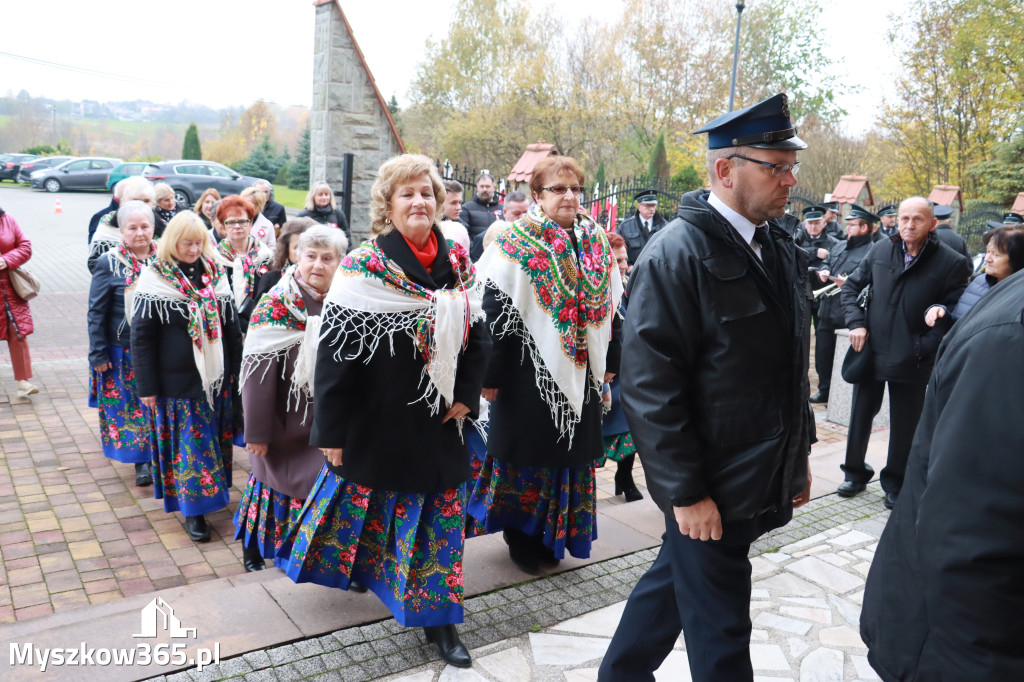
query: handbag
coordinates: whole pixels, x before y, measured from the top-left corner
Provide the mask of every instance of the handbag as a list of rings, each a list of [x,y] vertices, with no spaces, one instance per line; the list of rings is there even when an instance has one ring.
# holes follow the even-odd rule
[[[841,372],[842,377],[847,383],[854,384],[865,382],[874,378],[874,366],[869,337],[860,352],[855,351],[851,345],[848,349],[842,365]],[[866,311],[872,297],[871,285],[869,284],[862,290],[857,299],[857,305]]]
[[[39,293],[41,286],[39,280],[26,269],[22,267],[8,269],[11,285],[17,295],[24,300],[27,301],[35,297]]]

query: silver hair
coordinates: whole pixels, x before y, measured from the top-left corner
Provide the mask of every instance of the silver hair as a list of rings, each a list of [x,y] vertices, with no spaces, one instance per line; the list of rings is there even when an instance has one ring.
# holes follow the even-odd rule
[[[297,250],[301,254],[306,248],[329,249],[334,249],[340,259],[347,252],[349,244],[346,235],[341,229],[319,225],[307,229],[298,236]]]
[[[118,183],[118,188],[121,192],[121,201],[130,201],[134,199],[147,200],[150,202],[155,202],[155,190],[152,182],[141,176],[131,176]]]
[[[250,185],[253,187],[267,186],[268,190],[273,188],[273,184],[268,181],[263,179],[258,179]]]
[[[512,191],[507,194],[505,198],[505,203],[512,202],[520,202],[528,200],[526,194],[520,191]]]
[[[142,216],[148,221],[151,226],[155,224],[154,214],[152,209],[149,205],[142,201],[136,200],[130,200],[120,205],[117,211],[117,217],[118,225],[122,227],[127,224],[130,220],[138,216]]]

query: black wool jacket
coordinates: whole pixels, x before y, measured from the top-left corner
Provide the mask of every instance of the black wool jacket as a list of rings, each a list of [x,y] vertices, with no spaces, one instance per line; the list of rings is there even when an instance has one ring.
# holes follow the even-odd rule
[[[343,448],[343,463],[330,469],[347,480],[378,490],[420,493],[428,493],[455,487],[470,478],[469,454],[455,419],[441,424],[447,407],[432,415],[429,406],[420,399],[425,388],[424,362],[407,333],[394,333],[390,342],[383,339],[372,358],[343,359],[359,352],[360,339],[350,338],[344,343],[331,334],[319,344],[315,374],[314,418],[309,444],[321,448]],[[439,249],[430,273],[421,265],[398,230],[377,237],[377,242],[391,262],[399,266],[411,280],[431,290],[458,286],[450,263],[447,243],[435,226]],[[490,341],[484,321],[471,326],[468,343],[459,356],[453,398],[469,407],[472,418],[478,415],[484,369],[490,349]],[[474,428],[466,422],[462,429]]]
[[[875,375],[877,380],[926,383],[933,367],[936,353],[946,329],[941,325],[929,328],[925,322],[925,311],[935,303],[953,309],[967,285],[965,258],[946,246],[932,233],[928,237],[917,256],[904,269],[904,246],[898,234],[887,241],[876,242],[843,285],[840,296],[847,327],[851,330],[866,327],[869,333],[869,344],[874,356]],[[871,285],[870,301],[866,312],[857,303],[858,296],[867,285]]]
[[[322,208],[316,207],[312,210],[303,209],[299,213],[297,217],[309,217],[315,220],[318,224],[337,227],[343,230],[349,243],[349,251],[356,246],[352,243],[350,227],[347,219],[341,208],[333,209],[329,206]]]
[[[499,201],[496,195],[490,201],[485,202],[475,195],[473,199],[463,204],[460,213],[460,220],[466,225],[471,241],[470,256],[475,261],[481,257],[483,250],[482,240],[487,229],[495,220],[503,219],[503,205]]]
[[[124,299],[125,279],[121,264],[114,258],[112,252],[108,251],[96,260],[91,281],[87,317],[89,337],[89,364],[94,367],[110,361],[107,349],[111,346],[130,348],[130,328],[125,317],[125,303]]]
[[[829,255],[821,265],[821,269],[826,270],[833,276],[848,275],[853,272],[870,249],[873,242],[871,234],[862,236],[851,237],[833,247]],[[830,296],[824,296],[819,299],[818,315],[820,322],[830,329],[840,329],[846,327],[844,310],[842,306],[840,297],[837,293]]]
[[[157,314],[142,316],[142,309],[133,318],[130,335],[138,396],[154,396],[181,399],[205,399],[201,378],[195,364],[192,341],[187,329],[188,320],[185,314],[169,308],[169,318],[163,322]],[[238,376],[241,361],[242,341],[238,317],[233,301],[221,302],[222,344],[225,381]],[[197,266],[191,278],[197,286],[203,286],[200,279],[203,268]]]
[[[768,221],[774,278],[729,222],[708,204],[709,191],[700,190],[683,195],[676,218],[653,237],[632,271],[627,294],[629,303],[623,337],[622,400],[653,499],[668,514],[673,506],[689,506],[710,495],[724,521],[751,519],[768,511],[786,509],[807,484],[808,457],[815,430],[808,402],[809,304],[807,260],[782,227]]]
[[[618,227],[617,231],[627,243],[627,258],[630,265],[634,265],[643,248],[654,234],[666,225],[666,220],[656,211],[651,220],[650,234],[644,229],[638,213],[623,221]]]

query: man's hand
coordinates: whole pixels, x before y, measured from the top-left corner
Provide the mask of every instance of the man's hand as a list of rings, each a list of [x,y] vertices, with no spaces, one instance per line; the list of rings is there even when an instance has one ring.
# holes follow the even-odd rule
[[[817,273],[820,279],[823,283],[828,281],[830,272],[827,270],[822,270]]]
[[[323,448],[321,449],[329,463],[334,466],[338,466],[342,465],[342,458],[343,448]]]
[[[827,258],[829,254],[829,251],[823,248],[818,248],[817,253],[819,259],[823,260]]]
[[[851,345],[855,352],[861,352],[864,348],[869,336],[868,330],[862,327],[849,331],[849,338]]]
[[[268,443],[246,443],[246,448],[250,454],[260,457],[266,457],[268,450]]]
[[[445,423],[451,419],[464,419],[469,413],[471,408],[460,402],[455,402],[447,412],[442,420],[442,424]]]
[[[617,374],[610,372],[606,372],[604,376],[604,381],[602,382],[607,384],[612,382]]]
[[[792,499],[794,508],[799,508],[806,504],[810,499],[812,479],[812,475],[809,464],[808,466],[807,481],[806,487],[803,492],[802,492]]]
[[[942,306],[934,305],[926,311],[925,318],[926,324],[930,327],[934,327],[938,320],[946,316],[946,309]]]
[[[684,507],[672,507],[681,534],[689,536],[691,539],[704,541],[711,540],[720,540],[722,536],[722,527],[721,518],[716,504],[709,496],[692,505]]]
[[[496,398],[498,394],[498,388],[483,388],[481,394],[482,398],[489,402],[493,402]]]

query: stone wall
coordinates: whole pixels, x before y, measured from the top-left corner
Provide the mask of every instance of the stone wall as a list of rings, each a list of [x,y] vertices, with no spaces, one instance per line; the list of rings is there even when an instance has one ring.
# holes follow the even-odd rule
[[[313,101],[311,112],[311,182],[327,181],[336,192],[341,192],[343,176],[343,154],[354,154],[351,219],[353,241],[357,243],[368,235],[370,189],[380,167],[388,158],[402,152],[402,145],[340,7],[336,0],[327,0],[317,3],[315,27]]]

